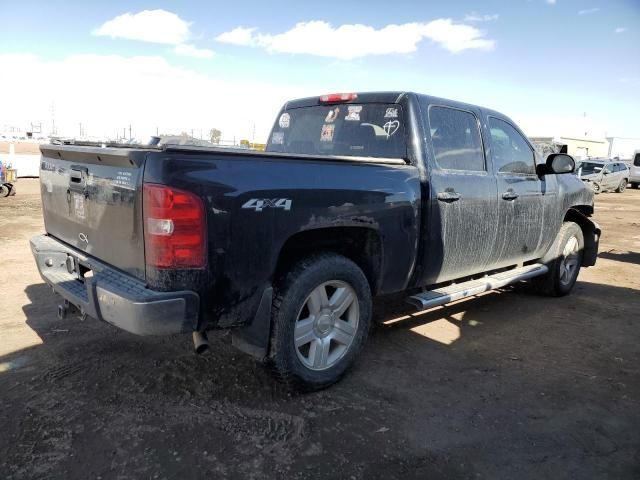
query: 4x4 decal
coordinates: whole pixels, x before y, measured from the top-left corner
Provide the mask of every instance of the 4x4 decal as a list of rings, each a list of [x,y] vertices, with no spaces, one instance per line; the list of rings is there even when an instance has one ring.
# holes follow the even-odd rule
[[[266,208],[281,208],[288,212],[291,208],[292,204],[292,200],[287,198],[265,199],[255,199],[251,199],[243,204],[241,208],[246,209],[252,209],[257,212],[261,212]]]

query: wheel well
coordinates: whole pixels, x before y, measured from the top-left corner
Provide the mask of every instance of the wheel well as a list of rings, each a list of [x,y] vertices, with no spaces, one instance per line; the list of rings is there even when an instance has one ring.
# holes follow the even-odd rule
[[[361,268],[368,280],[372,294],[376,293],[379,286],[379,278],[381,270],[382,252],[381,240],[378,232],[370,228],[362,227],[330,227],[299,232],[293,235],[286,241],[281,250],[278,258],[275,275],[276,280],[282,276],[299,260],[313,253],[321,251],[331,251],[343,255],[351,260]]]

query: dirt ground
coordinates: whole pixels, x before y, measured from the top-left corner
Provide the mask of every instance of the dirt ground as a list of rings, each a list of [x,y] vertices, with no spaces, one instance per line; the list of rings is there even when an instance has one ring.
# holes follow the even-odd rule
[[[597,266],[582,271],[572,296],[556,299],[539,297],[522,288],[494,292],[414,316],[400,303],[379,303],[377,317],[388,322],[375,329],[355,369],[340,384],[320,393],[292,396],[275,384],[258,363],[234,350],[227,334],[214,335],[209,355],[195,356],[189,336],[154,338],[134,336],[92,319],[56,318],[57,299],[39,278],[27,244],[30,236],[43,231],[37,180],[20,180],[16,197],[0,198],[0,250],[3,258],[0,282],[0,478],[129,479],[196,478],[382,479],[399,478],[441,479],[640,478],[640,190],[598,195],[596,217],[604,232]]]

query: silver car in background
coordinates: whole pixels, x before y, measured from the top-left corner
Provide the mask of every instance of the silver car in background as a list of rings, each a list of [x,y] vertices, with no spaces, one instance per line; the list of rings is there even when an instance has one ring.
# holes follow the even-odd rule
[[[640,185],[640,150],[635,150],[630,167],[630,176],[629,181],[632,187],[637,189]]]
[[[613,161],[609,159],[602,159],[594,158],[580,162],[575,172],[583,181],[591,186],[595,193],[607,191],[613,191],[621,193],[625,190],[630,178],[630,170],[626,163],[619,161]]]

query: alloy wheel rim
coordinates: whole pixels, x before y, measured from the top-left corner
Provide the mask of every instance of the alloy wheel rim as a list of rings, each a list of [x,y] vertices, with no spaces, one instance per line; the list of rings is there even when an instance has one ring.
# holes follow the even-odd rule
[[[571,282],[575,272],[577,270],[579,261],[579,243],[576,236],[572,236],[565,245],[562,255],[562,260],[560,266],[560,283],[563,285],[567,285]]]
[[[336,364],[348,351],[355,339],[359,321],[359,308],[356,294],[353,288],[344,281],[332,280],[321,284],[314,288],[305,300],[297,315],[294,327],[294,344],[298,358],[307,368],[318,371],[330,368]]]

